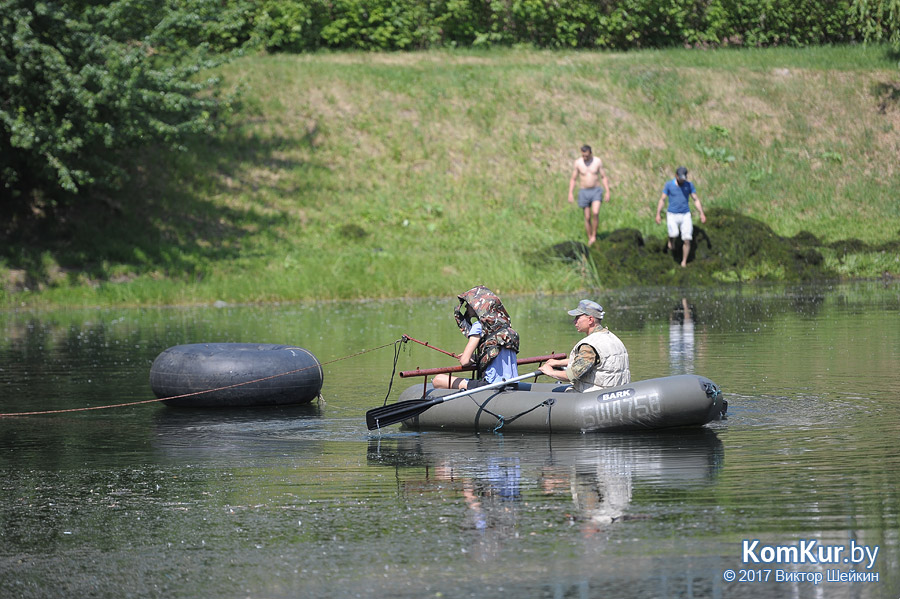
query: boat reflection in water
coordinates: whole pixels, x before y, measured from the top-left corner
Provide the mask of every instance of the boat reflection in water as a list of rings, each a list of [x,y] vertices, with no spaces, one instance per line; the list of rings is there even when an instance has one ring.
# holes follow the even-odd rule
[[[367,460],[370,465],[396,468],[401,493],[457,492],[469,509],[469,526],[479,530],[493,529],[500,536],[517,534],[514,526],[521,512],[533,509],[558,511],[562,521],[579,526],[585,535],[591,535],[619,521],[651,518],[632,505],[635,488],[645,485],[657,491],[703,489],[711,484],[723,465],[724,448],[716,433],[708,427],[637,435],[537,435],[517,437],[429,434],[372,438],[369,443]]]

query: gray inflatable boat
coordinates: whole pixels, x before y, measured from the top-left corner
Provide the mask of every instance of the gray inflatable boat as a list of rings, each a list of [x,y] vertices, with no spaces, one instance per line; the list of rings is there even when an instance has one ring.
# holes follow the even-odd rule
[[[465,396],[434,405],[416,416],[402,422],[404,428],[416,430],[460,430],[510,432],[612,432],[700,426],[725,417],[727,404],[718,386],[709,379],[696,375],[679,375],[632,382],[627,385],[584,393],[572,392],[570,385],[543,383],[517,383],[506,388],[477,391]],[[456,392],[420,384],[404,390],[397,402],[422,399],[433,399]]]

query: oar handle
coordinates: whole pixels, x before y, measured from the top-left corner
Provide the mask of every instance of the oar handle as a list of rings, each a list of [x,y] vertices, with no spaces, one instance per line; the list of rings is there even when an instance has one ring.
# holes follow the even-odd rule
[[[530,373],[467,390],[448,395],[404,401],[374,408],[366,412],[367,429],[371,430],[388,426],[411,418],[440,403],[486,390],[493,389],[541,375],[540,370]]]
[[[467,389],[450,395],[433,398],[436,403],[440,403],[482,391],[501,387],[531,378],[536,378],[543,373],[539,371],[535,371],[521,375],[508,379],[497,381],[489,384],[476,387],[472,389]]]

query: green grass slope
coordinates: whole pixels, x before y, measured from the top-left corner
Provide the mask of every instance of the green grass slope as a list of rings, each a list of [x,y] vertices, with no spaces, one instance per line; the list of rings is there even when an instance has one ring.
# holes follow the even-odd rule
[[[236,61],[222,70],[227,82],[244,87],[244,105],[232,128],[215,140],[195,144],[177,155],[146,153],[127,191],[111,201],[92,203],[68,221],[59,241],[24,241],[3,256],[5,305],[164,304],[449,295],[481,282],[501,292],[564,292],[609,284],[595,271],[615,261],[601,254],[587,264],[555,250],[558,245],[586,240],[580,210],[566,201],[568,182],[580,144],[591,144],[610,175],[612,201],[601,208],[600,234],[628,228],[659,248],[666,230],[653,220],[661,189],[678,164],[686,165],[709,214],[743,215],[781,239],[815,236],[823,269],[829,276],[866,277],[900,274],[900,261],[889,243],[900,237],[900,108],[897,65],[883,48],[837,48],[599,53],[511,51],[251,56]],[[707,254],[702,252],[683,274],[667,259],[639,281],[647,284],[779,279],[777,264],[746,269],[732,262],[720,277],[708,268],[692,270]]]

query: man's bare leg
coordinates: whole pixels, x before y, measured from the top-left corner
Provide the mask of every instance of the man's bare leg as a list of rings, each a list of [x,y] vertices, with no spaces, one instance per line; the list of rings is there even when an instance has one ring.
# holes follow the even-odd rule
[[[596,240],[597,233],[599,224],[599,212],[601,204],[601,201],[596,201],[591,203],[592,215],[592,222],[591,220],[592,231],[589,245],[592,245]]]
[[[595,243],[599,222],[599,214],[600,202],[592,202],[589,208],[585,208],[585,222],[588,238],[588,245],[590,246]]]

